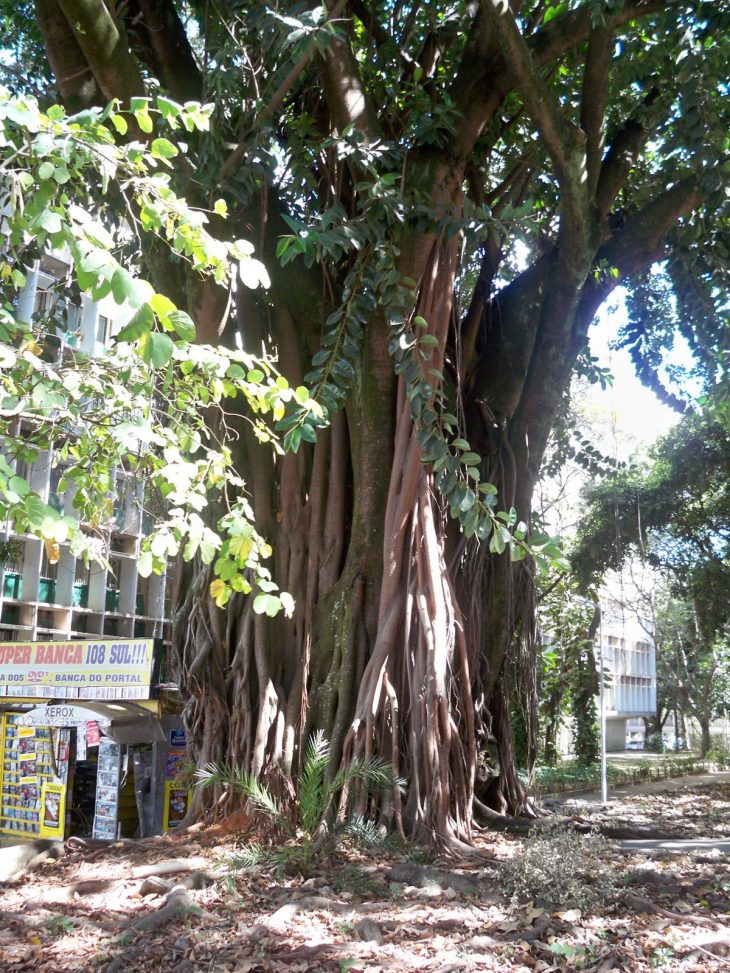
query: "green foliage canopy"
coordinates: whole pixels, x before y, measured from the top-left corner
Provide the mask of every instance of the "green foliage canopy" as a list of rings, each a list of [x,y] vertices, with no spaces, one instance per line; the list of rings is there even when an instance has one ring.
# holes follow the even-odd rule
[[[587,507],[579,525],[577,541],[570,558],[583,582],[595,580],[608,568],[618,568],[629,557],[640,556],[665,573],[676,591],[689,596],[698,609],[703,629],[708,633],[721,631],[729,619],[726,593],[730,584],[730,438],[727,427],[709,409],[702,415],[688,415],[653,447],[651,462],[646,468],[634,466],[619,471],[587,490]]]
[[[59,105],[42,111],[33,97],[17,97],[0,88],[0,225],[4,240],[0,258],[0,434],[5,448],[0,458],[0,513],[19,529],[43,538],[49,560],[59,560],[61,544],[85,559],[105,557],[105,528],[112,511],[111,474],[115,467],[128,472],[161,498],[164,512],[142,544],[137,568],[143,575],[164,570],[165,560],[181,552],[187,560],[197,555],[215,567],[211,593],[223,605],[233,590],[251,591],[251,576],[258,591],[253,608],[268,615],[292,606],[290,597],[278,590],[263,562],[272,551],[257,531],[232,458],[233,435],[226,422],[226,403],[241,399],[258,440],[282,451],[272,424],[293,414],[303,429],[322,423],[322,411],[305,387],[291,388],[270,359],[194,343],[196,329],[189,315],[138,275],[127,256],[134,234],[156,234],[183,261],[229,287],[268,285],[268,276],[245,240],[225,244],[208,233],[209,214],[188,204],[172,190],[168,170],[182,149],[166,136],[172,127],[190,132],[207,130],[212,108],[191,103],[183,107],[164,97],[136,99],[125,112],[116,104],[68,116]],[[57,322],[46,314],[27,321],[17,318],[17,295],[26,282],[25,270],[44,255],[63,255],[71,265],[71,279],[61,283],[97,302],[109,295],[132,315],[103,356],[90,356],[57,341]],[[64,468],[59,490],[72,489],[77,517],[64,516],[47,503],[16,470],[18,460],[30,464],[49,447]],[[146,141],[115,139],[114,132],[126,135],[131,123],[151,137]],[[120,201],[127,215],[119,219]]]

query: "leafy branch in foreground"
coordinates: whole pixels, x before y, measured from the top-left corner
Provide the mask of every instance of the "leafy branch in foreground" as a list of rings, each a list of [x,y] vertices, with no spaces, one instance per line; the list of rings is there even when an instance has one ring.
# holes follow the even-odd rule
[[[394,778],[392,767],[386,762],[376,757],[357,759],[344,767],[328,782],[327,771],[331,754],[330,744],[321,732],[316,732],[308,743],[298,784],[296,803],[290,814],[257,778],[238,767],[209,763],[195,774],[201,788],[222,787],[246,798],[251,807],[284,835],[284,841],[277,847],[268,850],[255,843],[247,845],[240,856],[231,863],[233,868],[250,868],[259,865],[272,865],[278,872],[308,875],[316,863],[332,854],[343,841],[349,838],[359,844],[382,844],[385,839],[375,825],[359,817],[339,819],[337,812],[337,797],[351,785],[358,785],[370,793],[381,793],[389,789],[402,790],[403,782]]]
[[[136,273],[133,259],[124,259],[134,240],[148,234],[164,241],[193,274],[207,275],[226,288],[268,286],[268,276],[247,241],[222,242],[208,232],[209,213],[191,206],[172,190],[167,168],[184,149],[164,136],[153,137],[155,125],[206,131],[212,107],[163,99],[134,98],[127,113],[116,103],[70,116],[57,104],[42,112],[33,97],[17,98],[0,88],[0,232],[0,441],[0,515],[18,530],[42,537],[49,561],[57,563],[66,544],[74,556],[103,562],[113,510],[110,470],[120,469],[163,501],[153,530],[142,542],[138,565],[140,575],[163,572],[167,558],[179,554],[213,565],[211,594],[222,607],[234,591],[258,590],[253,609],[271,615],[294,606],[291,598],[278,590],[263,562],[272,551],[255,530],[252,513],[233,463],[229,409],[248,420],[257,439],[281,452],[273,424],[293,412],[305,426],[322,424],[322,411],[305,387],[291,388],[270,358],[193,343],[197,332],[189,314]],[[110,349],[98,356],[82,352],[66,343],[59,314],[19,315],[19,298],[34,262],[60,256],[70,271],[59,287],[94,302],[112,299],[127,319]],[[50,448],[63,470],[58,492],[72,492],[75,516],[64,516],[47,503],[20,472]],[[148,140],[116,142],[128,133],[130,119]],[[223,506],[223,517],[205,516],[213,503]],[[212,211],[224,219],[225,204],[218,200]]]

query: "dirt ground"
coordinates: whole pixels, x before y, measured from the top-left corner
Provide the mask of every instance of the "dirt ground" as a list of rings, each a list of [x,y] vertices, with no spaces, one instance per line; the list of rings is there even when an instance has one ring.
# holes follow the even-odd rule
[[[501,971],[515,973],[585,970],[594,973],[660,971],[671,973],[730,970],[730,859],[712,849],[677,855],[667,850],[639,854],[610,843],[602,858],[615,879],[615,891],[593,913],[553,905],[548,888],[526,901],[514,901],[500,890],[499,873],[528,839],[485,831],[478,837],[478,857],[468,862],[426,861],[417,848],[383,856],[347,849],[308,877],[277,878],[268,870],[230,873],[230,858],[240,849],[242,838],[205,829],[189,834],[103,848],[68,848],[62,858],[43,862],[0,890],[0,970],[4,973],[60,971],[122,973],[266,973],[279,970],[366,973],[381,971]],[[629,825],[676,838],[730,839],[730,783],[690,783],[669,793],[635,794],[609,806],[581,810],[582,817],[614,828]]]

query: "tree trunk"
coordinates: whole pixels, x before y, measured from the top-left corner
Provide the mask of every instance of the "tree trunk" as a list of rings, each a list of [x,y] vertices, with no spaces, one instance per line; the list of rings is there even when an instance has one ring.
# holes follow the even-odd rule
[[[698,718],[701,733],[700,748],[700,754],[703,759],[712,747],[711,732],[711,724],[709,719],[705,718]]]

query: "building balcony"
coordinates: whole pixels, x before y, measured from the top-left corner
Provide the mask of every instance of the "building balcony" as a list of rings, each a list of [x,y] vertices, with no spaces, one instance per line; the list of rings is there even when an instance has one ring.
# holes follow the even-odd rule
[[[48,505],[59,513],[63,514],[65,503],[65,495],[57,492],[50,492],[48,496]]]
[[[56,579],[48,578],[40,578],[38,590],[38,603],[44,603],[55,604],[56,600],[56,590],[57,584]]]
[[[88,608],[88,602],[89,588],[88,584],[78,583],[73,585],[72,601],[73,607]]]
[[[21,574],[17,572],[12,572],[6,571],[4,576],[3,587],[3,597],[18,600],[22,599],[23,587],[23,579]]]

